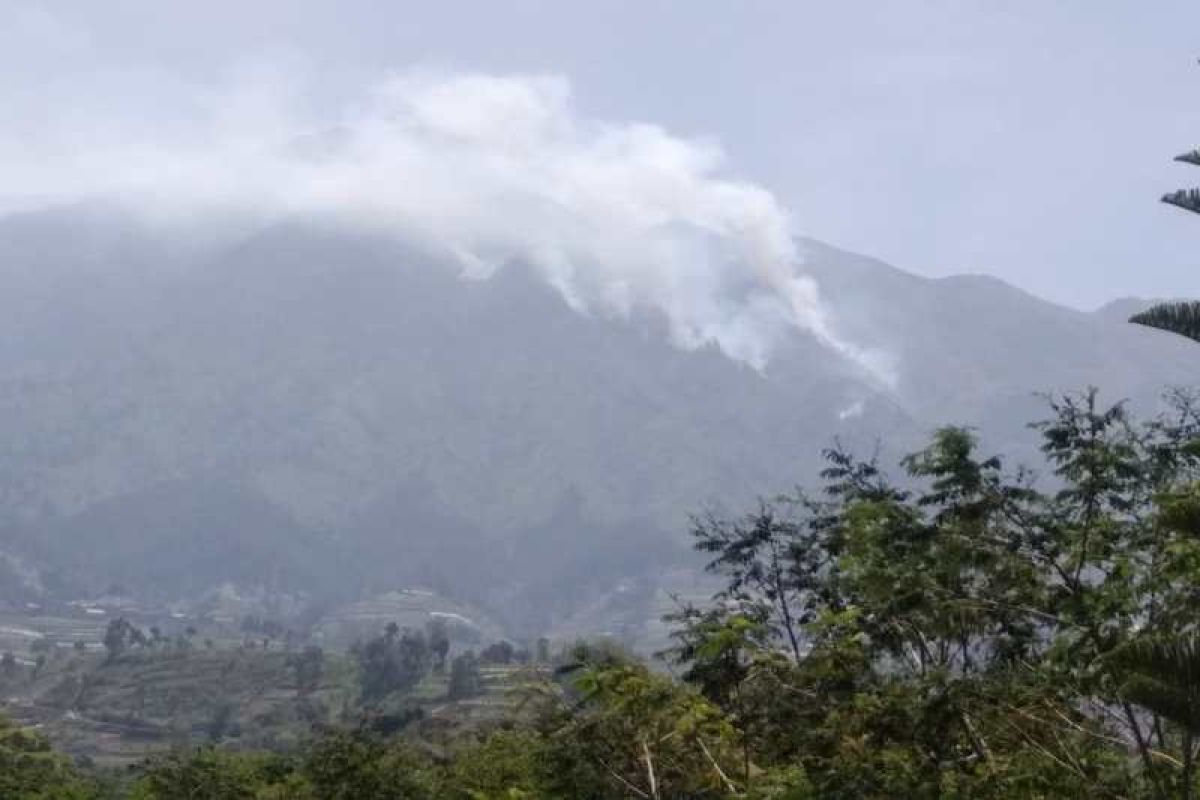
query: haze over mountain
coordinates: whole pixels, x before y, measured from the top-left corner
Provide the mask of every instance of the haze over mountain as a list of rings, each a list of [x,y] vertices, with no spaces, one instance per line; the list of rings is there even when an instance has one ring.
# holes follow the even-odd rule
[[[1200,3],[1147,8],[1113,3],[641,2],[276,0],[195,2],[0,0],[0,798],[181,798],[594,798],[1200,798],[1200,291],[1193,257],[1200,198],[1193,45]]]
[[[1043,412],[1035,393],[1098,387],[1147,409],[1164,389],[1197,375],[1200,357],[1185,341],[1125,324],[1119,314],[1070,311],[986,276],[927,279],[794,235],[795,222],[768,188],[728,176],[719,146],[648,124],[582,116],[563,77],[410,71],[390,75],[333,110],[313,115],[267,75],[252,76],[189,107],[186,126],[95,110],[86,146],[65,128],[5,150],[15,170],[0,228],[0,530],[5,598],[14,603],[119,594],[195,608],[247,593],[293,609],[316,609],[415,586],[429,587],[515,633],[644,625],[667,589],[686,588],[697,564],[687,548],[688,515],[715,504],[734,509],[815,478],[822,449],[836,440],[893,461],[942,423],[977,425],[986,442],[1020,460],[1032,455],[1024,424]]]
[[[131,593],[162,601],[197,602],[223,583],[315,601],[348,600],[417,584],[485,609],[513,631],[537,633],[590,608],[633,585],[640,600],[622,614],[643,615],[668,567],[695,564],[685,550],[686,516],[716,502],[732,508],[813,478],[821,449],[838,437],[863,451],[885,436],[891,459],[947,421],[980,426],[986,440],[1019,458],[1031,452],[1023,423],[1042,412],[1035,392],[1081,389],[1092,383],[1147,410],[1166,386],[1189,383],[1200,367],[1197,350],[1168,335],[1044,302],[996,279],[974,276],[930,280],[808,239],[796,244],[825,304],[829,331],[861,352],[886,353],[894,376],[889,384],[812,331],[795,327],[775,340],[769,361],[751,365],[712,344],[681,343],[666,312],[652,307],[618,315],[575,310],[535,267],[514,257],[483,277],[471,276],[398,238],[303,215],[218,239],[185,242],[111,206],[85,205],[19,214],[0,219],[0,411],[5,419],[0,474],[10,600],[97,595],[115,582]]]

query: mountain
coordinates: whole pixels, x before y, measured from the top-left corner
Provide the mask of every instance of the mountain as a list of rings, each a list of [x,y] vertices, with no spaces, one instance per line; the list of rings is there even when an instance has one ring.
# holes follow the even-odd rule
[[[889,348],[896,355],[900,380],[896,390],[897,403],[924,425],[952,422],[977,426],[1003,443],[1019,444],[1022,425],[1045,409],[1036,393],[1071,391],[1096,385],[1110,400],[1127,399],[1143,411],[1153,408],[1166,387],[1192,384],[1199,377],[1200,351],[1182,338],[1128,324],[1125,317],[1104,311],[1086,313],[1044,301],[990,276],[965,275],[936,279],[917,277],[873,260],[813,242],[806,242],[809,269],[838,313],[837,324],[852,341]]]
[[[1124,297],[1107,302],[1092,313],[1097,316],[1109,319],[1115,322],[1127,322],[1131,317],[1165,301],[1161,299],[1151,299],[1136,297]]]
[[[713,347],[689,351],[670,344],[664,321],[648,313],[617,319],[575,312],[530,269],[513,262],[487,280],[466,279],[428,255],[388,237],[354,233],[304,218],[222,237],[170,237],[112,209],[77,207],[0,218],[0,554],[41,574],[24,582],[31,594],[97,594],[114,582],[161,601],[196,600],[224,584],[263,588],[320,603],[343,602],[419,585],[487,611],[509,630],[529,636],[614,607],[631,619],[655,601],[660,572],[693,563],[686,549],[687,516],[713,504],[732,508],[814,478],[821,449],[838,438],[862,450],[886,439],[888,458],[918,444],[933,427],[949,422],[979,426],[990,443],[1023,457],[1031,453],[1025,423],[1043,411],[1035,392],[1098,387],[1150,409],[1162,389],[1200,375],[1200,349],[1168,335],[1048,303],[989,277],[927,279],[808,239],[800,244],[841,338],[889,356],[898,379],[889,387],[802,331],[792,336],[761,372],[727,357]]]

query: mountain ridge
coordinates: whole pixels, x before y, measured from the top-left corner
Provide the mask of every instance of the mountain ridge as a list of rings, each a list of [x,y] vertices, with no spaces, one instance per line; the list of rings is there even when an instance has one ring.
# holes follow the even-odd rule
[[[885,462],[916,446],[940,423],[978,426],[987,444],[1022,460],[1034,447],[1024,424],[1043,412],[1034,392],[1076,390],[1093,383],[1148,410],[1163,389],[1198,373],[1200,355],[1185,342],[1043,301],[987,278],[929,279],[809,239],[799,242],[839,338],[894,355],[900,380],[887,390],[809,334],[796,330],[761,372],[728,358],[713,346],[688,351],[671,344],[665,320],[640,312],[624,318],[574,312],[532,269],[510,262],[487,280],[465,280],[434,256],[391,239],[295,219],[215,244],[177,243],[128,219],[60,212],[0,221],[0,278],[12,289],[0,301],[0,411],[7,420],[0,463],[0,548],[42,565],[48,586],[94,593],[129,576],[120,565],[148,557],[156,566],[143,577],[148,594],[199,596],[230,579],[316,597],[348,598],[421,584],[491,609],[510,624],[526,616],[547,630],[583,608],[605,608],[609,587],[640,586],[630,597],[654,598],[657,573],[685,565],[688,515],[708,507],[736,508],[816,478],[820,450],[838,439],[865,453],[883,441]],[[209,531],[161,508],[164,504],[203,519],[208,505],[233,511]],[[263,552],[292,540],[296,548],[273,571]],[[199,550],[180,546],[190,538],[211,537]],[[123,509],[98,522],[99,507]]]

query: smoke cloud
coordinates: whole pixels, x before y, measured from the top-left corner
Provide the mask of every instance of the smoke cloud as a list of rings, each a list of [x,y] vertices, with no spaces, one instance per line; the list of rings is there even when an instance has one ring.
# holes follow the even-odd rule
[[[883,385],[894,383],[885,359],[843,340],[835,332],[815,282],[803,274],[787,213],[765,188],[722,176],[723,154],[712,142],[680,138],[652,124],[588,120],[574,110],[569,83],[560,77],[412,72],[391,76],[353,100],[317,114],[303,103],[304,87],[292,71],[269,67],[248,71],[223,92],[157,84],[146,87],[146,96],[190,96],[187,112],[151,121],[136,110],[75,104],[48,116],[54,123],[0,133],[0,171],[11,177],[0,210],[95,197],[123,203],[158,225],[181,225],[211,216],[236,217],[260,223],[294,215],[316,215],[391,234],[453,261],[468,278],[484,279],[513,260],[528,263],[579,313],[618,316],[651,309],[665,315],[673,342],[686,349],[713,343],[730,357],[762,370],[785,338],[805,331]]]

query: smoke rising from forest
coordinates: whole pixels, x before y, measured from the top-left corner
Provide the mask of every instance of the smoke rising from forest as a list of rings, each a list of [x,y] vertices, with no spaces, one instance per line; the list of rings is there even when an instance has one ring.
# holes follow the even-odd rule
[[[722,175],[723,152],[712,142],[682,138],[652,124],[587,119],[574,110],[569,83],[563,77],[411,71],[392,75],[351,99],[317,113],[305,104],[303,79],[276,65],[247,70],[220,90],[197,91],[187,114],[152,121],[100,105],[63,108],[0,138],[0,166],[15,179],[7,189],[6,207],[96,198],[125,204],[153,223],[174,227],[219,219],[266,224],[281,218],[311,216],[397,236],[457,265],[466,277],[485,278],[512,260],[529,264],[578,312],[614,317],[653,310],[665,315],[673,342],[687,349],[713,343],[730,357],[762,370],[784,338],[804,330],[884,384],[894,381],[883,355],[861,349],[837,336],[815,282],[803,274],[788,215],[768,190]]]

